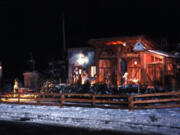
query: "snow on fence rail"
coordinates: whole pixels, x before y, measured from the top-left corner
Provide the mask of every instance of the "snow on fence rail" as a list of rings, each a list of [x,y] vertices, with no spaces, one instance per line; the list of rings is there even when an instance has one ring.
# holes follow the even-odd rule
[[[146,109],[165,108],[176,107],[180,107],[180,92],[168,92],[164,93],[143,94],[135,95],[105,95],[87,94],[67,93],[61,93],[63,94],[57,93],[16,93],[18,94],[10,93],[0,93],[0,102],[3,103],[28,104],[39,105],[45,105],[62,106],[60,107],[69,106],[86,106],[91,107],[112,108],[116,108],[133,110],[136,109]]]

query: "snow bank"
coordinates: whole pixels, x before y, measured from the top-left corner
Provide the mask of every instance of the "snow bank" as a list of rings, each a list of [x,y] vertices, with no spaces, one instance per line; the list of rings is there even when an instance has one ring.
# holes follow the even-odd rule
[[[68,126],[81,127],[101,130],[102,129],[114,130],[119,131],[127,131],[145,133],[154,133],[172,135],[176,135],[180,134],[180,108],[162,109],[140,110],[131,111],[118,109],[108,109],[92,108],[72,107],[68,107],[62,108],[55,106],[40,106],[26,105],[4,104],[0,104],[0,120],[7,120],[33,122],[39,123],[54,124]]]

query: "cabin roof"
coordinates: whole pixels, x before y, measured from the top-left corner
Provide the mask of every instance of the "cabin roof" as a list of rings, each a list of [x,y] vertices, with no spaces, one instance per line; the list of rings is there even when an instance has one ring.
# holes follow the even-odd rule
[[[148,52],[154,53],[159,55],[167,57],[180,58],[180,56],[178,55],[173,54],[160,50],[148,50]]]
[[[130,36],[118,37],[106,38],[90,39],[88,41],[89,44],[95,47],[99,47],[103,46],[108,44],[106,43],[113,42],[119,42],[117,41],[122,42],[127,44],[125,45],[129,45],[133,47],[134,47],[134,46],[137,42],[141,42],[141,43],[146,49],[147,50],[159,50],[160,48],[158,44],[149,38],[143,35],[139,35],[141,36]]]

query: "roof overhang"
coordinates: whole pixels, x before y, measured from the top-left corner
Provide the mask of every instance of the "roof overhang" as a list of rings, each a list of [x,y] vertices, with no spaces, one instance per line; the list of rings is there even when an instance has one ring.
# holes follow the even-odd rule
[[[157,54],[163,56],[167,57],[180,58],[180,56],[177,56],[173,54],[171,54],[167,52],[160,50],[147,50],[148,52]]]

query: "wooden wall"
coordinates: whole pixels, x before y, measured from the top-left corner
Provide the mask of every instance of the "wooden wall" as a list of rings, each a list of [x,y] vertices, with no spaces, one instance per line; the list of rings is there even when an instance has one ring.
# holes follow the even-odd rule
[[[118,47],[114,50],[116,50],[116,57],[109,55],[108,57],[108,53],[106,53],[102,52],[107,50],[106,49],[102,49],[102,51],[99,51],[99,54],[96,54],[97,71],[98,75],[98,79],[97,81],[101,83],[106,83],[106,80],[109,73],[110,77],[112,81],[116,80],[116,82],[111,82],[119,85],[123,85],[122,77],[123,75],[121,71],[121,63],[123,58],[127,63],[128,81],[129,85],[134,83],[133,81],[134,79],[139,80],[139,83],[143,85],[160,86],[166,85],[165,84],[166,68],[167,68],[166,64],[166,60],[164,56],[162,56],[144,51],[134,52],[130,50],[131,51],[125,51],[120,47]],[[106,54],[106,56],[105,56],[101,54]],[[116,79],[112,79],[115,76]],[[167,67],[170,68],[170,66]]]

